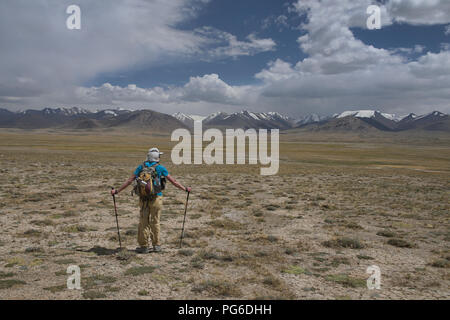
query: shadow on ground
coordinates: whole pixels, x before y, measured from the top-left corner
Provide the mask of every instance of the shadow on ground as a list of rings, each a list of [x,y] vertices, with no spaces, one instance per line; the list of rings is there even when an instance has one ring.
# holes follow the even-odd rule
[[[99,256],[112,255],[116,254],[116,253],[120,252],[120,250],[119,248],[115,249],[110,249],[98,246],[94,246],[94,247],[88,250],[84,251],[85,252],[93,252]]]

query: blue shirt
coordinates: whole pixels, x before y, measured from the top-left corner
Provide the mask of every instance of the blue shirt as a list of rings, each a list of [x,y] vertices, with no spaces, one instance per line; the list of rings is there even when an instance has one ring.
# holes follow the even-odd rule
[[[155,167],[155,169],[159,179],[161,179],[161,177],[165,177],[169,175],[169,174],[166,168],[163,166],[159,164]],[[137,178],[143,169],[143,166],[141,165],[139,165],[134,172],[134,174]],[[158,162],[153,162],[145,161],[145,163],[144,163],[146,167],[150,167],[157,163]],[[159,196],[161,196],[163,195],[161,191],[160,193],[156,194]]]

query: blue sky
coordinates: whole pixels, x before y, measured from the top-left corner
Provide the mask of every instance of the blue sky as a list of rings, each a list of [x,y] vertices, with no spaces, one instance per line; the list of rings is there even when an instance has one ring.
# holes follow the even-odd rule
[[[32,4],[25,0],[0,3],[0,68],[0,106],[12,109],[39,108],[47,106],[79,106],[91,109],[115,107],[147,108],[168,113],[180,111],[190,114],[206,114],[218,111],[231,112],[246,109],[257,111],[277,111],[294,117],[314,113],[325,115],[350,109],[375,108],[385,112],[401,114],[409,112],[424,113],[437,109],[446,112],[450,112],[450,0],[387,0],[380,2],[368,0],[293,0],[289,1],[267,0],[226,1],[222,0],[115,0],[111,1],[67,0],[36,0]],[[76,3],[81,7],[82,30],[66,30],[65,23],[67,5]],[[382,26],[381,30],[368,30],[366,25],[368,5],[380,5]],[[13,28],[17,33],[6,32]]]
[[[243,56],[236,58],[227,58],[209,61],[200,61],[196,59],[189,59],[174,61],[162,62],[161,66],[138,67],[138,68],[117,73],[102,74],[85,85],[101,85],[106,82],[116,85],[125,86],[131,82],[143,87],[155,86],[182,85],[192,76],[201,76],[205,74],[216,73],[227,83],[235,85],[245,85],[259,82],[253,76],[266,66],[268,62],[278,57],[294,63],[305,56],[298,48],[296,41],[300,33],[298,29],[293,28],[304,20],[296,14],[288,12],[289,6],[295,1],[263,1],[259,0],[233,1],[218,0],[209,2],[203,6],[196,17],[178,24],[177,27],[184,30],[193,30],[207,25],[234,35],[240,40],[244,41],[249,34],[255,33],[262,38],[273,38],[277,43],[276,51],[262,52],[253,56]],[[285,15],[290,18],[291,26],[279,26],[272,20],[281,15]]]
[[[84,84],[98,86],[106,82],[120,86],[125,86],[132,83],[142,87],[182,85],[192,76],[200,76],[213,73],[220,74],[220,78],[231,85],[240,85],[253,84],[261,82],[253,76],[264,68],[268,62],[278,58],[288,62],[295,63],[307,56],[300,50],[296,40],[302,33],[298,26],[305,21],[305,17],[300,17],[295,13],[289,12],[290,5],[296,1],[273,1],[249,0],[236,2],[221,0],[207,3],[198,14],[196,18],[177,25],[180,29],[191,30],[205,26],[210,26],[236,35],[239,40],[244,40],[250,33],[255,33],[262,38],[273,38],[277,44],[276,50],[265,52],[252,56],[245,56],[208,61],[202,61],[191,59],[164,62],[159,66],[141,67],[100,75]],[[441,24],[428,26],[403,24],[398,23],[378,30],[370,30],[360,27],[352,28],[354,35],[368,45],[372,45],[377,48],[391,49],[398,48],[410,48],[420,44],[425,50],[436,53],[440,52],[441,44],[449,41],[449,37],[445,35],[446,24]],[[278,24],[273,20],[282,15],[288,17],[288,26]],[[409,59],[416,59],[420,57],[419,53],[408,54],[401,52],[400,54]]]
[[[441,51],[441,44],[450,41],[449,36],[445,34],[446,24],[441,24],[428,26],[403,24],[398,23],[393,25],[387,26],[379,30],[368,30],[364,28],[356,28],[352,29],[356,37],[368,45],[372,45],[378,48],[383,48],[387,49],[392,48],[404,48],[413,47],[416,45],[423,45],[427,51],[438,53]]]

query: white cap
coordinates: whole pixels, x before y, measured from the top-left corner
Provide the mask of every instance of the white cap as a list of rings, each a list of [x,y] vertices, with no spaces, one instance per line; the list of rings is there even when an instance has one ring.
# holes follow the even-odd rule
[[[147,154],[147,160],[150,161],[155,162],[159,162],[160,155],[164,153],[162,152],[160,152],[158,148],[150,148]]]

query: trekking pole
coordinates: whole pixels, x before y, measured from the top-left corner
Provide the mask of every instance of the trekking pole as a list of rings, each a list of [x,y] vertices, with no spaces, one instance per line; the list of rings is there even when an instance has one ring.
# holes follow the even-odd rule
[[[119,228],[118,217],[116,203],[115,196],[114,194],[112,195],[113,199],[114,206],[115,212],[116,222],[118,234],[119,243],[120,247],[120,249],[122,249],[121,244],[120,230]],[[114,189],[113,187],[112,189]]]
[[[182,242],[184,234],[184,229],[186,217],[188,201],[190,192],[188,190],[187,195],[186,203],[185,208],[183,223],[182,230],[182,231],[180,239],[180,247],[179,245],[180,249],[182,246]]]

